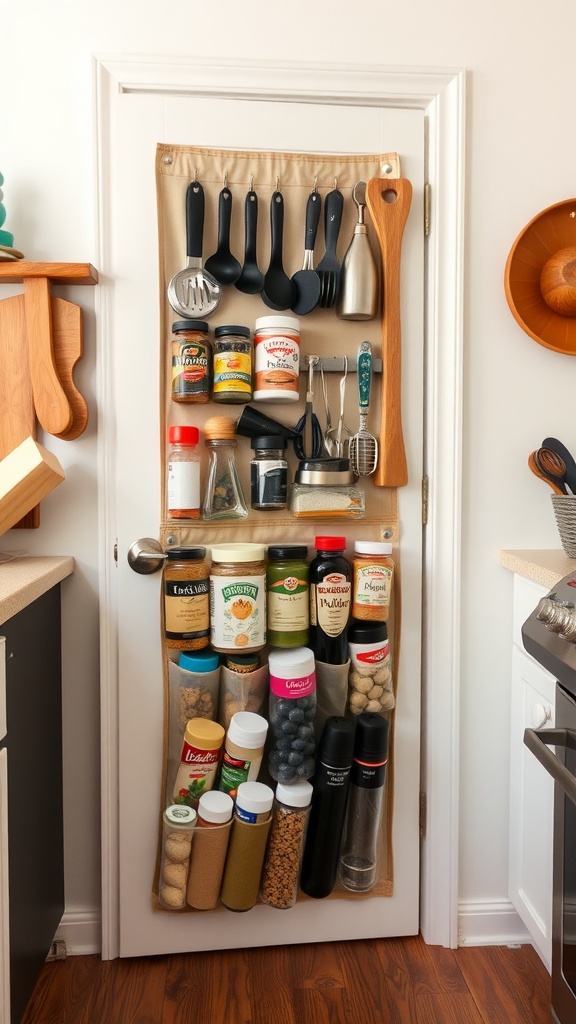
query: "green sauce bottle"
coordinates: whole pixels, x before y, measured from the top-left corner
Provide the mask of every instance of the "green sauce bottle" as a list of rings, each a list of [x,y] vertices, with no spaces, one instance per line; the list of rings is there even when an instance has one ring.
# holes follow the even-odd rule
[[[306,560],[308,552],[306,545],[269,546],[267,550],[268,641],[271,646],[283,648],[295,648],[307,645],[309,634],[309,566]]]

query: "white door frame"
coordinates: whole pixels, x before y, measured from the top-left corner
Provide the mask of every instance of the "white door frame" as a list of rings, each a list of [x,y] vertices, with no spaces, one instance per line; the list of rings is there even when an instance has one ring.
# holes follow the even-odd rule
[[[424,467],[428,478],[427,517],[424,545],[422,787],[427,799],[427,822],[422,848],[421,929],[426,942],[456,948],[458,912],[458,814],[461,520],[461,415],[462,393],[465,104],[465,72],[460,69],[423,69],[324,64],[270,63],[174,57],[98,55],[94,58],[96,103],[100,266],[107,266],[105,225],[109,200],[109,155],[106,142],[117,92],[179,93],[189,96],[423,110],[425,120],[429,223],[425,279],[426,394]],[[111,417],[99,436],[100,503],[102,806],[102,958],[118,956],[118,748],[117,593],[111,553],[115,543],[116,517],[115,441]],[[98,289],[98,343],[100,356],[97,389],[100,408],[114,408],[113,362],[109,344],[110,295],[106,286]]]

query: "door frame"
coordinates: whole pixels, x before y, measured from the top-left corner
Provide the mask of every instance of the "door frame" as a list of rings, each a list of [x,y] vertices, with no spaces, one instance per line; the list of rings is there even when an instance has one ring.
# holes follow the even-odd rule
[[[465,110],[466,72],[457,68],[409,68],[281,62],[271,63],[176,57],[97,55],[93,56],[96,105],[96,147],[98,194],[98,252],[101,266],[106,266],[106,219],[110,203],[108,133],[118,93],[182,94],[188,96],[422,110],[425,124],[428,235],[425,262],[425,408],[424,465],[427,513],[423,547],[422,730],[421,779],[427,807],[421,854],[421,931],[426,942],[454,948],[458,945],[458,897],[460,634],[463,305]],[[118,741],[117,595],[113,555],[116,538],[116,483],[114,417],[109,416],[99,431],[100,524],[101,732],[102,794],[102,958],[109,959],[118,956],[119,909],[118,902],[119,853],[117,796],[119,784]],[[115,400],[113,352],[109,341],[110,289],[98,288],[97,328],[99,359],[97,390],[99,408],[113,409]]]

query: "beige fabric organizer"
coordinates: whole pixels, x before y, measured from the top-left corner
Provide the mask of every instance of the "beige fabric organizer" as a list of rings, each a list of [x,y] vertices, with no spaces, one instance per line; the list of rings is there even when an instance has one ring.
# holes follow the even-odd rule
[[[400,177],[398,154],[345,155],[231,151],[160,143],[156,152],[159,252],[160,362],[161,414],[159,427],[163,477],[160,516],[160,541],[165,547],[177,544],[211,544],[236,539],[265,543],[277,541],[307,543],[312,552],[315,534],[326,532],[346,535],[350,554],[355,538],[398,541],[397,490],[376,488],[369,477],[362,481],[366,494],[366,517],[359,521],[294,519],[289,512],[250,512],[246,520],[212,523],[200,521],[176,522],[167,518],[165,508],[165,459],[167,428],[174,423],[199,426],[202,452],[203,426],[208,417],[215,414],[238,418],[244,406],[220,404],[186,404],[171,402],[171,366],[170,341],[173,321],[180,319],[167,302],[167,286],[173,275],[186,266],[185,194],[188,184],[197,177],[205,191],[204,262],[217,248],[218,195],[226,180],[232,194],[231,250],[242,263],[244,252],[244,199],[251,186],[258,195],[258,263],[265,274],[270,254],[270,198],[277,188],[284,197],[283,266],[289,277],[303,266],[305,210],[309,194],[315,186],[323,197],[337,185],[345,199],[337,253],[342,258],[352,237],[358,213],[351,196],[354,183],[383,175],[383,167],[389,163]],[[306,354],[355,358],[361,341],[370,340],[375,360],[381,358],[381,318],[365,322],[339,320],[334,309],[316,309],[300,319],[302,368]],[[244,324],[253,330],[255,318],[273,314],[258,295],[244,295],[232,286],[224,287],[219,306],[209,319],[210,333],[220,324]],[[389,757],[380,856],[380,880],[366,897],[393,895],[392,841],[393,741],[394,717],[392,712]],[[304,412],[306,378],[301,374],[301,401],[288,405],[260,404],[262,412],[292,427]],[[400,578],[399,551],[394,549],[396,563],[394,613],[389,623],[396,688],[400,627]],[[345,422],[353,433],[358,429],[357,374],[348,373]],[[237,465],[247,500],[251,451],[247,438],[238,438]],[[377,435],[380,418],[380,375],[374,374],[368,428]],[[325,374],[333,423],[339,411],[339,373]],[[314,409],[324,428],[324,409],[320,380],[317,374]],[[315,264],[324,253],[323,208],[315,247]],[[168,738],[168,656],[165,667],[165,750]],[[330,898],[364,898],[338,886]],[[288,445],[289,476],[291,480],[298,462]],[[379,248],[372,234],[373,252],[378,257]]]

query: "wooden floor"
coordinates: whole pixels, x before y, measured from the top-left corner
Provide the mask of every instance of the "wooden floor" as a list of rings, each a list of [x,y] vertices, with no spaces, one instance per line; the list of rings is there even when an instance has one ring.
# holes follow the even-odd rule
[[[550,1022],[550,979],[532,946],[462,948],[454,951],[426,945],[416,937],[172,955],[103,962],[96,956],[75,956],[45,964],[21,1024],[542,1024]]]

